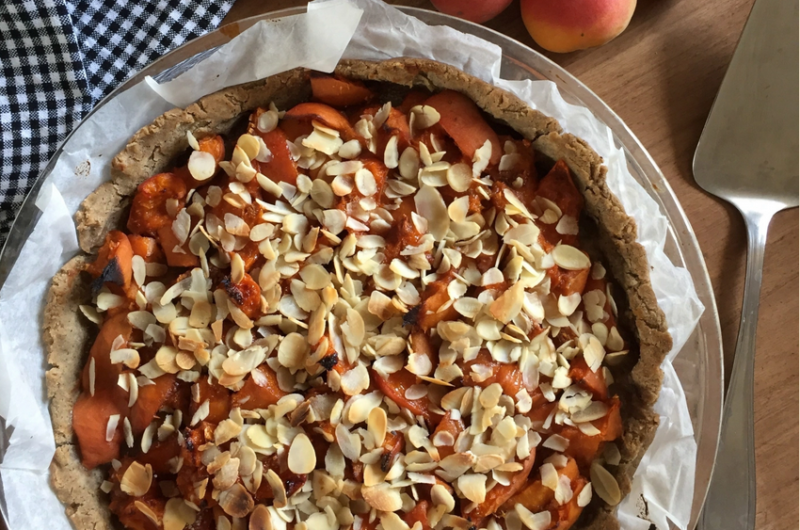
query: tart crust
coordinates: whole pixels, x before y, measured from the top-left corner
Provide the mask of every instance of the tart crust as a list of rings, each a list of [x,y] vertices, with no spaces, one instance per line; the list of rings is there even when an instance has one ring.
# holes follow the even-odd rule
[[[81,315],[78,305],[89,298],[89,280],[80,274],[81,268],[99,248],[107,232],[124,226],[129,202],[138,185],[147,178],[170,167],[188,147],[186,132],[191,131],[196,135],[229,133],[247,113],[272,102],[285,109],[310,98],[309,70],[296,69],[266,79],[228,88],[207,96],[184,109],[172,109],[135,133],[112,163],[112,179],[99,187],[84,200],[75,216],[80,246],[84,253],[70,260],[53,279],[45,308],[43,336],[50,366],[46,378],[57,451],[50,468],[52,485],[77,530],[98,530],[115,528],[107,502],[99,488],[103,480],[101,469],[88,470],[81,465],[72,425],[72,408],[78,397],[81,371],[97,328]],[[640,352],[628,375],[614,375],[624,389],[623,439],[617,443],[623,460],[612,471],[624,496],[630,492],[630,479],[656,431],[659,416],[652,411],[663,379],[660,364],[673,345],[663,313],[658,307],[649,277],[649,267],[643,246],[636,242],[636,225],[606,185],[606,168],[601,157],[579,138],[563,133],[558,122],[531,108],[515,96],[445,64],[422,59],[400,59],[381,62],[342,60],[335,72],[345,77],[439,90],[450,89],[464,93],[489,115],[531,140],[536,151],[549,160],[565,159],[585,200],[585,210],[596,231],[596,244],[617,284],[624,290],[627,306],[620,309],[620,319],[636,337]],[[595,501],[586,508],[574,528],[604,530],[620,528],[611,506]]]

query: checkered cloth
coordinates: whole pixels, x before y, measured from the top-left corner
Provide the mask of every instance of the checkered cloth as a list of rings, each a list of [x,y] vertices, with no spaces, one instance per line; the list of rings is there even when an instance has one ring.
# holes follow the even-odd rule
[[[0,0],[0,248],[5,240],[16,213],[27,193],[63,138],[71,131],[99,100],[120,83],[158,57],[189,40],[216,28],[235,0]]]

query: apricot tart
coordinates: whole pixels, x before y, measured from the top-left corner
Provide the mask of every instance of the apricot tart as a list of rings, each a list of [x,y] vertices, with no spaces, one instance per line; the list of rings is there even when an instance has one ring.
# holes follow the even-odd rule
[[[525,529],[615,528],[613,508],[630,489],[629,479],[653,435],[658,417],[652,410],[660,385],[660,364],[671,342],[648,279],[648,266],[633,223],[606,186],[603,162],[588,146],[512,95],[445,65],[423,60],[377,62],[343,61],[332,76],[300,69],[212,94],[186,109],[172,110],[138,132],[113,162],[113,176],[86,199],[76,217],[82,254],[69,261],[54,279],[45,312],[44,337],[51,367],[47,374],[57,452],[51,467],[52,484],[76,528],[335,530]]]

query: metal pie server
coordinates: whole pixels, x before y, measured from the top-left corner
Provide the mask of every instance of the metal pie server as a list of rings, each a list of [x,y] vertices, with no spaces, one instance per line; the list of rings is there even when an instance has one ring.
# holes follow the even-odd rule
[[[703,131],[694,158],[693,169],[696,182],[707,191],[733,204],[745,218],[748,235],[748,249],[742,313],[732,373],[724,407],[720,444],[712,480],[703,514],[703,528],[707,530],[751,530],[755,527],[756,497],[753,402],[754,398],[753,379],[758,308],[767,231],[771,218],[781,210],[798,205],[798,0],[756,0]]]

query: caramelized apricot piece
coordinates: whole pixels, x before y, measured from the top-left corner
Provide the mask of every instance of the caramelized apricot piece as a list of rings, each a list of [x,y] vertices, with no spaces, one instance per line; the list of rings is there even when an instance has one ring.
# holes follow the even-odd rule
[[[178,240],[173,231],[171,224],[160,227],[157,232],[159,240],[166,257],[166,261],[169,266],[176,267],[192,268],[199,265],[199,258],[190,252],[188,246],[188,239],[182,245]]]
[[[422,530],[430,530],[430,524],[427,513],[429,508],[430,503],[426,500],[422,500],[414,506],[414,507],[411,511],[404,515],[403,519],[409,527],[413,527],[418,521],[421,525]]]
[[[164,255],[156,239],[150,237],[133,234],[128,236],[128,238],[134,255],[137,255],[143,258],[145,262],[151,263],[152,262],[164,263]]]
[[[503,153],[503,148],[496,133],[483,117],[479,108],[473,101],[466,96],[458,92],[447,90],[430,97],[425,104],[433,107],[439,112],[440,116],[439,124],[454,141],[464,156],[471,161],[476,151],[489,139],[492,146],[490,161],[491,166],[498,164]]]
[[[605,401],[608,396],[608,391],[602,368],[595,372],[591,370],[585,361],[584,357],[580,356],[573,359],[570,364],[569,377],[585,389],[591,392],[596,400]]]
[[[199,390],[199,401],[190,400],[190,417],[194,415],[196,411],[205,401],[209,401],[209,412],[204,421],[210,424],[215,424],[220,422],[229,417],[231,406],[231,394],[226,388],[216,384],[209,384],[207,377],[201,377],[197,383]]]
[[[447,432],[451,434],[454,441],[458,438],[459,434],[465,430],[464,422],[460,419],[452,419],[452,411],[448,411],[443,417],[437,426],[432,436],[432,440],[438,432]],[[437,446],[438,451],[441,459],[443,459],[455,453],[453,445],[444,445],[442,446]]]
[[[577,220],[580,216],[584,203],[583,197],[576,187],[571,175],[569,168],[564,160],[559,160],[555,165],[539,183],[537,191],[537,195],[545,198],[553,202],[561,209],[562,215],[568,215]]]
[[[335,107],[345,107],[358,104],[362,104],[373,97],[372,92],[362,84],[356,81],[333,76],[316,74],[310,78],[312,94],[312,98],[320,102]]]
[[[227,294],[230,300],[250,318],[254,319],[261,315],[261,290],[259,286],[249,274],[245,273],[243,279],[238,283],[234,284],[228,275],[221,280],[220,284]]]
[[[485,501],[479,504],[472,510],[463,512],[463,516],[470,519],[479,528],[484,518],[494,513],[510,498],[521,489],[525,486],[529,474],[533,466],[536,455],[536,449],[532,447],[530,455],[523,462],[523,469],[518,472],[511,478],[510,482],[507,486],[499,484],[487,492]]]
[[[541,478],[536,478],[535,480],[531,480],[517,493],[512,497],[507,500],[503,507],[506,510],[513,510],[516,504],[521,504],[526,508],[534,513],[544,510],[554,499],[554,491],[542,483]],[[579,477],[579,470],[574,459],[569,458],[566,465],[562,468],[557,468],[556,470],[559,476],[567,476],[571,482],[575,480]]]
[[[167,202],[171,199],[178,201],[178,208],[182,207],[183,203],[188,191],[187,186],[181,178],[172,173],[161,173],[149,178],[140,184],[133,199],[127,227],[131,233],[155,236],[160,228],[166,225],[171,225],[173,218],[167,211]]]
[[[113,401],[105,399],[99,394],[92,396],[85,392],[78,399],[73,407],[72,425],[79,443],[82,464],[88,469],[92,469],[99,465],[108,463],[120,456],[120,444],[123,440],[122,427],[122,416],[126,412],[120,409]],[[109,419],[114,414],[120,414],[118,427],[110,441],[106,441],[106,431]]]
[[[446,289],[452,280],[452,270],[430,284],[421,295],[422,301],[417,317],[417,323],[422,330],[426,332],[437,325],[441,321],[446,321],[458,319],[458,314],[452,304],[448,309],[441,311],[438,310],[451,299]]]
[[[321,103],[311,102],[307,102],[298,104],[287,112],[284,117],[285,120],[297,120],[309,122],[313,121],[317,121],[330,128],[339,131],[343,140],[347,141],[356,137],[355,133],[348,121],[346,116],[332,107]]]
[[[482,349],[475,359],[464,364],[464,385],[469,386],[477,386],[485,388],[494,383],[499,383],[503,389],[504,394],[514,396],[524,387],[521,373],[517,364],[500,363],[494,360],[486,349]],[[475,363],[492,368],[492,374],[488,377],[480,381],[474,380],[471,368]]]
[[[421,415],[430,420],[435,416],[429,409],[429,401],[427,397],[411,400],[405,397],[405,391],[416,383],[416,376],[404,368],[390,375],[385,379],[372,370],[372,380],[379,389],[399,406],[408,409],[416,415]]]
[[[574,458],[582,469],[587,469],[602,449],[604,442],[615,440],[622,435],[622,423],[619,409],[620,405],[619,399],[615,395],[609,404],[609,412],[604,417],[591,422],[601,433],[594,436],[587,435],[575,427],[569,426],[562,427],[559,434],[569,440],[569,445],[563,453]]]
[[[265,364],[256,368],[246,380],[244,385],[241,390],[232,394],[231,401],[233,407],[239,407],[245,410],[250,410],[263,408],[265,409],[270,405],[275,404],[288,393],[280,389],[278,383],[277,376],[273,370]]]
[[[127,291],[131,285],[133,249],[128,237],[123,232],[114,230],[107,233],[103,246],[99,249],[97,257],[93,263],[87,265],[85,270],[95,278],[118,285]]]
[[[153,380],[155,384],[142,386],[138,388],[138,396],[137,400],[131,408],[129,417],[134,436],[139,436],[151,422],[157,413],[172,396],[177,389],[178,383],[175,374],[165,374]]]
[[[256,162],[260,172],[272,180],[278,182],[284,182],[295,185],[297,181],[298,172],[296,164],[292,158],[287,142],[289,139],[281,128],[277,128],[267,133],[263,133],[257,130],[255,131],[264,141],[272,156],[268,162]]]

